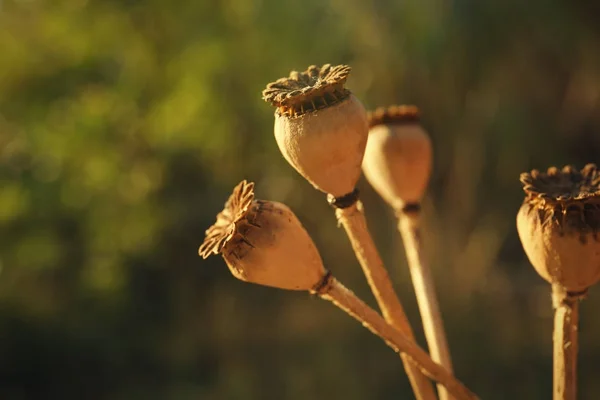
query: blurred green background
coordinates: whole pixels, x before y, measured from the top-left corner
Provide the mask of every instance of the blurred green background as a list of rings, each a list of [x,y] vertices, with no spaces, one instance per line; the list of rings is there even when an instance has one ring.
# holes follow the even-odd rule
[[[347,86],[370,108],[393,103],[417,104],[435,145],[435,171],[424,206],[426,247],[434,272],[457,375],[484,399],[548,399],[551,395],[551,343],[552,315],[549,287],[530,267],[516,234],[515,216],[523,196],[518,178],[520,171],[570,163],[580,166],[597,160],[600,149],[600,5],[587,1],[375,0],[310,0],[289,2],[269,0],[55,0],[0,0],[0,399],[411,399],[412,394],[398,357],[378,339],[331,305],[310,296],[246,284],[233,278],[220,257],[200,260],[196,250],[233,186],[243,179],[255,180],[258,197],[285,202],[296,212],[316,242],[329,269],[370,304],[374,303],[349,245],[325,199],[288,166],[279,153],[272,135],[273,109],[261,100],[261,90],[271,81],[312,64],[345,63],[354,67]],[[403,251],[389,210],[362,179],[359,185],[372,231],[420,339],[424,343]],[[599,293],[593,289],[581,308],[580,399],[599,399],[600,321],[594,309],[600,305]]]

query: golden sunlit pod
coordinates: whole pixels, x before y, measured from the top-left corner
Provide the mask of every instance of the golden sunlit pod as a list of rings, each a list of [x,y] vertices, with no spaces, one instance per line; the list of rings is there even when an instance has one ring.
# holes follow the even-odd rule
[[[561,286],[565,291],[577,293],[585,290],[600,280],[600,239],[599,235],[600,223],[600,174],[594,164],[588,164],[580,171],[569,165],[560,170],[552,166],[545,173],[533,170],[529,173],[523,173],[520,177],[526,196],[517,216],[517,227],[522,244],[530,261],[540,276],[552,284]]]
[[[221,212],[217,216],[216,223],[206,231],[206,237],[199,249],[199,255],[205,258],[212,254],[222,254],[231,272],[236,278],[248,282],[290,290],[310,290],[317,286],[326,274],[320,255],[312,240],[295,215],[288,207],[281,203],[254,199],[253,184],[244,180],[236,186]]]
[[[400,210],[407,204],[418,204],[425,193],[432,167],[432,146],[429,136],[419,123],[419,112],[416,106],[393,106],[386,108],[380,108],[368,114],[370,130],[362,166],[366,178],[383,199],[395,209]]]
[[[291,71],[290,76],[268,84],[263,93],[263,99],[276,107],[274,133],[278,146],[284,157],[295,169],[317,189],[337,197],[345,195],[353,191],[360,176],[361,164],[367,139],[368,131],[366,112],[362,104],[344,85],[351,68],[344,65],[333,66],[326,64],[321,67],[311,66],[304,72]]]

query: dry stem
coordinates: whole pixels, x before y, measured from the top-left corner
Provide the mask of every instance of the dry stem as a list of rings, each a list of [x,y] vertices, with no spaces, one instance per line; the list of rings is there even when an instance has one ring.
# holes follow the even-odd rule
[[[421,241],[420,222],[419,214],[414,213],[410,214],[400,213],[399,217],[398,228],[402,236],[407,256],[410,273],[417,300],[427,342],[432,359],[445,367],[448,371],[452,373],[452,364],[447,341],[431,272],[424,255]],[[444,387],[438,384],[438,392],[441,400],[448,400],[453,399]]]
[[[336,213],[337,219],[343,226],[348,236],[358,260],[385,320],[397,330],[414,342],[414,335],[402,306],[394,290],[388,274],[378,253],[368,229],[362,209],[362,203],[358,202],[347,208],[337,208]],[[419,400],[429,400],[436,399],[431,382],[411,363],[402,355],[405,369],[416,397]]]
[[[553,367],[554,371],[553,396],[553,400],[575,400],[577,389],[577,362],[578,340],[579,300],[579,296],[571,296],[558,286],[553,286],[553,300],[555,311],[553,344],[554,350],[554,358]]]
[[[326,287],[320,289],[320,297],[333,302],[338,307],[360,322],[373,333],[383,339],[387,345],[403,356],[403,360],[409,360],[411,366],[418,368],[421,373],[443,385],[456,399],[463,400],[478,399],[475,395],[442,366],[434,362],[425,351],[418,346],[409,337],[390,326],[378,313],[363,302],[351,291],[334,278],[330,277]]]

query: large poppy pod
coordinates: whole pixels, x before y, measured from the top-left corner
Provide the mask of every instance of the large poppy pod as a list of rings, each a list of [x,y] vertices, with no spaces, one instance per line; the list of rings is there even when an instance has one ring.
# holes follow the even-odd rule
[[[335,197],[340,197],[352,192],[361,173],[361,166],[368,134],[366,111],[360,102],[344,85],[351,68],[344,65],[333,66],[326,64],[321,67],[311,66],[304,72],[291,71],[290,76],[268,84],[262,97],[276,107],[274,133],[279,148],[285,159],[306,179],[316,188]]]
[[[534,170],[529,173],[523,173],[520,177],[526,196],[517,217],[517,225],[520,238],[526,254],[539,275],[552,284],[560,286],[569,292],[582,292],[600,280],[600,174],[594,164],[588,164],[580,171],[571,166],[567,166],[560,170],[552,166],[545,173]]]

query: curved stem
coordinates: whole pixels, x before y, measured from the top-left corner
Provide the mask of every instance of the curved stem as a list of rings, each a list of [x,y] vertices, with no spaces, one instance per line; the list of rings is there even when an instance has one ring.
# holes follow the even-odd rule
[[[366,278],[385,320],[396,329],[414,342],[414,335],[402,306],[394,290],[390,279],[372,239],[362,209],[362,204],[358,202],[347,208],[336,209],[336,217],[345,230]],[[431,382],[410,362],[403,360],[405,369],[417,400],[431,400],[436,398]]]
[[[330,276],[328,284],[320,290],[319,297],[330,301],[360,322],[373,333],[380,337],[393,349],[400,354],[424,375],[440,383],[456,398],[460,400],[467,400],[478,399],[475,395],[442,366],[434,362],[425,351],[418,346],[408,337],[392,327],[375,311],[358,298],[355,294],[334,278]]]
[[[421,241],[420,222],[419,213],[408,214],[400,213],[398,225],[404,244],[411,276],[427,342],[432,359],[445,367],[448,371],[452,373],[452,364],[447,341],[431,271],[426,261]],[[444,387],[438,385],[439,400],[448,400],[453,399]]]
[[[579,296],[571,296],[561,288],[557,286],[553,286],[553,301],[555,309],[554,330],[553,342],[554,353],[553,368],[554,372],[553,385],[553,400],[575,400],[577,391],[577,363],[578,341]]]

